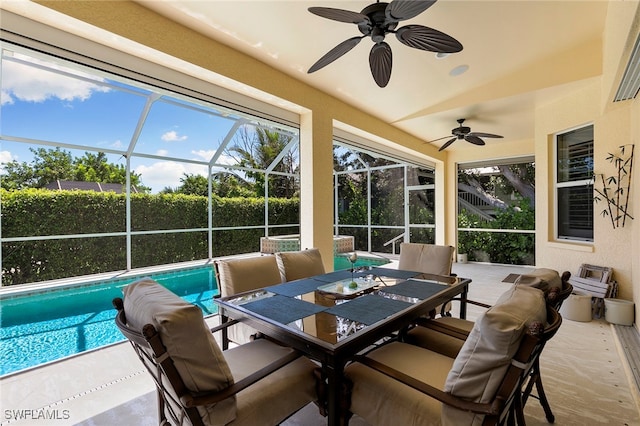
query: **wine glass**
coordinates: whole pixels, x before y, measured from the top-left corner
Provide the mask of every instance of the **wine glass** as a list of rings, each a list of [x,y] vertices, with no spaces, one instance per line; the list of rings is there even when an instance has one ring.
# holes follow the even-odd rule
[[[352,285],[355,283],[354,276],[355,262],[356,263],[358,257],[356,252],[353,252],[348,258],[351,264],[351,278],[352,276],[351,285]]]

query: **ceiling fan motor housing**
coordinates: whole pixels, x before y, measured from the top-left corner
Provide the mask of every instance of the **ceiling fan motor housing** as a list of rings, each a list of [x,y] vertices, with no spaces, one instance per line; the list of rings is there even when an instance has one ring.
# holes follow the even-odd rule
[[[382,41],[387,32],[393,30],[397,27],[398,23],[397,21],[388,21],[386,15],[386,9],[389,4],[380,2],[378,3],[374,3],[364,8],[361,12],[361,14],[366,15],[372,23],[364,22],[358,24],[359,31],[366,36],[371,36],[376,43]]]
[[[470,132],[470,127],[463,126],[459,126],[459,127],[452,129],[452,134],[456,136],[460,139]]]

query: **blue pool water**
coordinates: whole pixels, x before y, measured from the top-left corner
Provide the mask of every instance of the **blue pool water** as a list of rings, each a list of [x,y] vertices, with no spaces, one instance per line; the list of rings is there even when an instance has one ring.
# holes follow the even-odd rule
[[[0,306],[0,376],[124,340],[114,322],[115,310],[111,303],[113,298],[122,296],[122,288],[140,277],[133,276],[126,279],[114,280],[2,299]],[[205,315],[217,313],[217,308],[212,298],[218,291],[215,275],[211,266],[152,274],[146,274],[186,300],[199,306]],[[383,258],[360,258],[355,266],[372,266],[387,263]],[[337,256],[334,260],[334,270],[351,268],[347,257]]]
[[[0,308],[0,375],[6,374],[82,352],[124,340],[114,322],[115,310],[111,303],[113,298],[122,296],[122,288],[140,277],[132,277],[127,279],[57,290],[25,296],[3,299]],[[150,275],[156,280],[186,300],[199,306],[206,315],[218,312],[212,298],[218,291],[213,270],[211,266],[202,268],[192,269]]]

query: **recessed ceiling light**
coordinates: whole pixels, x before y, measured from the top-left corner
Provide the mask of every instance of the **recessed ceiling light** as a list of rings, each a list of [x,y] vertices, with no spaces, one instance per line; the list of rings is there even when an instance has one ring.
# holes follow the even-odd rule
[[[461,65],[452,69],[449,73],[450,76],[458,76],[466,72],[469,68],[469,66],[467,65]]]
[[[442,52],[437,52],[435,55],[436,58],[438,59],[442,59],[447,57],[450,56],[450,53]]]

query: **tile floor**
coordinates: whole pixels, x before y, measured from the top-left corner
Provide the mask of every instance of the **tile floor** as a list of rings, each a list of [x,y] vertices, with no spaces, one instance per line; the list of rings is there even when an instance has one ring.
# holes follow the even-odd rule
[[[0,378],[0,425],[30,426],[85,425],[107,426],[117,421],[119,426],[157,424],[153,383],[126,342]],[[556,425],[614,424],[619,425],[640,425],[640,400],[637,386],[615,335],[615,328],[604,321],[578,322],[566,320],[558,334],[547,346],[543,355],[542,366],[546,389],[556,416]],[[525,267],[469,264],[454,264],[454,272],[460,276],[473,278],[470,295],[473,299],[488,303],[495,301],[508,285],[500,281],[509,274],[527,272]],[[311,405],[286,422],[288,426],[326,424]],[[546,424],[542,411],[534,400],[527,403],[527,420],[530,425]],[[473,320],[481,310],[470,305],[468,317]],[[365,424],[356,418],[351,424],[357,426]]]

